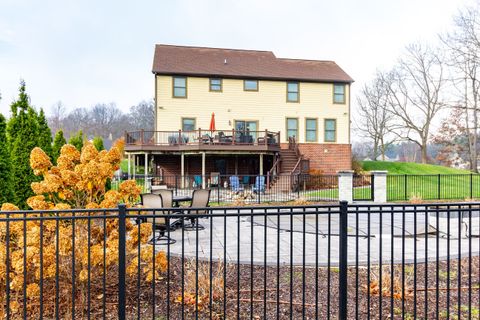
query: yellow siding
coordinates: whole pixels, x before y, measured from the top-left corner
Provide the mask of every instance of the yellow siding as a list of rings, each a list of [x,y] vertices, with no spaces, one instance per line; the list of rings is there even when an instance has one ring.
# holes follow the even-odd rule
[[[259,81],[259,92],[243,91],[243,80],[229,79],[223,79],[223,92],[209,92],[209,78],[187,77],[188,98],[172,98],[172,76],[157,76],[157,130],[164,131],[175,131],[181,128],[181,117],[195,117],[197,128],[208,129],[212,112],[215,113],[216,129],[230,130],[234,127],[234,120],[258,120],[258,130],[280,131],[282,142],[286,142],[286,117],[299,118],[299,142],[305,142],[305,118],[318,118],[318,143],[324,143],[324,119],[337,119],[337,138],[336,143],[349,143],[349,86],[346,84],[346,104],[333,104],[333,84],[300,82],[300,103],[286,102],[286,81]]]

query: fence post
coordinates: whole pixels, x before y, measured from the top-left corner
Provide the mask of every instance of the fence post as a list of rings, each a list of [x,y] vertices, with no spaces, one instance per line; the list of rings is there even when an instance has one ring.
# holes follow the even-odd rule
[[[178,195],[178,177],[179,176],[175,175],[175,195]]]
[[[471,172],[470,177],[470,199],[473,199],[473,175]]]
[[[438,191],[437,189],[438,194],[438,198],[440,201],[441,197],[441,176],[442,175],[438,174]]]
[[[118,206],[119,214],[119,219],[118,230],[119,234],[118,247],[118,320],[124,320],[126,316],[125,313],[126,298],[125,293],[126,266],[126,208],[125,204],[121,204]]]
[[[407,174],[405,174],[404,177],[404,200],[405,200],[409,199],[407,197]]]
[[[348,300],[347,291],[348,286],[347,275],[347,270],[348,258],[347,254],[348,246],[348,239],[347,235],[348,231],[348,201],[340,201],[340,213],[339,236],[339,315],[338,320],[347,320],[347,298]]]

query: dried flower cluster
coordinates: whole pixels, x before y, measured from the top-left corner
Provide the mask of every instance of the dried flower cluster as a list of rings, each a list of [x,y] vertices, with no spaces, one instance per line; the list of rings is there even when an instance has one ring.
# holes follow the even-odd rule
[[[24,302],[28,314],[32,315],[38,312],[39,304],[43,303],[44,316],[53,316],[58,302],[60,312],[69,312],[72,301],[86,301],[88,290],[95,303],[97,296],[104,294],[103,277],[107,288],[116,286],[118,278],[118,219],[107,217],[118,213],[114,211],[93,209],[114,208],[122,202],[131,207],[138,198],[141,191],[134,181],[126,181],[121,184],[119,191],[106,191],[106,183],[120,166],[122,144],[118,142],[110,150],[98,152],[91,143],[86,143],[80,152],[71,145],[64,145],[55,167],[47,156],[39,147],[31,152],[30,164],[36,175],[41,175],[44,181],[32,183],[32,188],[36,195],[28,199],[27,203],[33,210],[57,210],[46,213],[14,213],[18,208],[11,204],[6,203],[1,206],[0,218],[12,218],[12,220],[0,222],[0,292],[6,292],[8,270],[10,297],[9,304],[11,315],[22,317]],[[127,274],[135,279],[139,278],[146,282],[158,281],[161,272],[166,272],[167,260],[164,252],[155,253],[153,246],[146,243],[152,235],[152,225],[145,223],[135,227],[127,218]],[[4,318],[7,311],[6,302],[6,294],[1,294],[0,299],[0,318]],[[60,216],[62,220],[46,219],[33,219],[13,220],[25,216],[31,217]],[[85,208],[93,211],[74,214],[68,210],[75,208]],[[59,299],[55,301],[57,286]],[[41,302],[39,292],[43,292]],[[79,312],[85,312],[84,308],[80,308]]]

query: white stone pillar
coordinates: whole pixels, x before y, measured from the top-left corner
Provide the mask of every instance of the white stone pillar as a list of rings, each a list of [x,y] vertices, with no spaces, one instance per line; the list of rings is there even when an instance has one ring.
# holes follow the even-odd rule
[[[339,201],[345,201],[352,202],[353,200],[353,175],[354,171],[352,170],[344,170],[342,171],[338,171],[338,177],[339,197]]]
[[[374,191],[373,199],[374,197],[374,202],[379,203],[386,203],[387,201],[387,175],[388,171],[373,171],[371,172],[373,180],[374,188],[373,193]]]
[[[206,187],[206,172],[205,167],[206,163],[206,156],[205,152],[202,152],[202,189],[205,189]]]

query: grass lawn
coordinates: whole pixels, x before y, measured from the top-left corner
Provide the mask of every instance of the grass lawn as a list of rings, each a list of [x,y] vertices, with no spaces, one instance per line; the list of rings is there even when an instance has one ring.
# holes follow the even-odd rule
[[[380,170],[387,170],[389,174],[414,174],[418,175],[423,174],[470,174],[470,171],[435,165],[414,163],[400,162],[373,161],[363,161],[362,166],[363,170],[367,171]]]
[[[387,170],[389,174],[387,178],[387,196],[388,200],[407,200],[415,196],[425,200],[446,199],[457,199],[476,198],[480,197],[480,177],[477,175],[470,175],[470,171],[435,165],[413,163],[397,162],[369,161],[363,161],[362,166],[365,171],[380,170]]]

